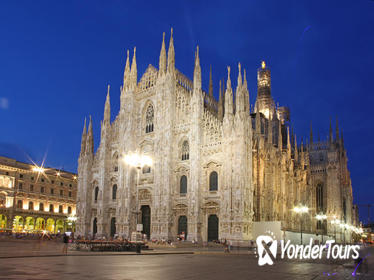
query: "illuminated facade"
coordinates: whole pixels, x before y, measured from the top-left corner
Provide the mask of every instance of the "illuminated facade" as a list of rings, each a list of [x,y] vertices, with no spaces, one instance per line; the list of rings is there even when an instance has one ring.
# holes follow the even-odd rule
[[[16,160],[4,157],[0,157],[0,230],[7,230],[33,232],[45,230],[51,233],[63,232],[74,228],[74,223],[67,221],[67,217],[75,217],[76,211],[76,199],[77,181],[76,174],[49,168],[37,167],[34,165],[16,161]]]
[[[112,235],[116,233],[128,238],[136,228],[135,213],[140,212],[140,222],[149,238],[174,240],[178,233],[185,232],[188,240],[203,241],[221,239],[243,241],[251,239],[253,223],[264,221],[281,221],[283,230],[300,231],[300,218],[292,209],[300,204],[308,206],[309,210],[304,223],[303,232],[331,234],[334,230],[330,222],[335,217],[352,224],[352,191],[343,139],[338,133],[327,142],[313,141],[297,144],[296,137],[290,129],[290,114],[288,108],[276,106],[271,94],[270,71],[263,61],[257,73],[258,83],[257,99],[254,108],[250,110],[246,73],[240,66],[235,92],[232,86],[229,67],[226,82],[220,82],[219,101],[214,98],[211,76],[208,94],[202,90],[201,68],[198,47],[195,54],[193,82],[175,68],[175,58],[173,38],[171,37],[167,54],[163,38],[159,61],[159,70],[150,65],[138,82],[135,49],[131,66],[128,52],[120,96],[120,112],[111,123],[109,87],[104,112],[104,118],[101,124],[101,142],[94,154],[92,121],[90,119],[88,131],[84,125],[78,169],[77,230],[80,234]],[[138,170],[124,163],[123,156],[135,152],[153,157],[153,165]],[[321,213],[327,215],[327,221],[316,221],[315,216]]]

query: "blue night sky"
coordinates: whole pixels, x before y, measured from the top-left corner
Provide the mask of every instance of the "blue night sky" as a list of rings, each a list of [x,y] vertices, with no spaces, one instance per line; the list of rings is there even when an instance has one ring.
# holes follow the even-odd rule
[[[233,69],[231,77],[235,88],[237,73],[237,62],[241,62],[247,73],[251,101],[253,105],[256,97],[256,72],[262,59],[266,61],[272,72],[272,94],[277,103],[290,107],[292,123],[298,138],[309,136],[309,127],[312,120],[315,138],[327,139],[330,118],[338,118],[348,153],[355,203],[373,203],[374,191],[373,159],[374,155],[374,109],[373,75],[374,57],[374,1],[368,0],[336,1],[214,1],[172,1],[164,2],[118,1],[52,1],[1,1],[0,9],[0,154],[24,161],[27,155],[40,163],[46,154],[46,165],[75,172],[80,148],[80,141],[84,118],[91,114],[94,122],[95,148],[98,144],[107,86],[111,84],[112,121],[119,110],[119,88],[122,83],[126,49],[137,47],[138,80],[149,64],[157,66],[163,31],[169,44],[170,27],[174,27],[174,38],[176,54],[176,67],[192,79],[195,46],[199,45],[203,76],[203,89],[208,90],[209,65],[213,67],[213,79],[217,96],[219,79],[226,77],[226,66],[230,65]],[[366,220],[367,208],[360,208],[361,218]]]

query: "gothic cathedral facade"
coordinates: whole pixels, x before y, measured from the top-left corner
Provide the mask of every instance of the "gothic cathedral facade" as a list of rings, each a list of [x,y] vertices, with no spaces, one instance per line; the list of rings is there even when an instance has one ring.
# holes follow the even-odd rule
[[[327,141],[313,141],[312,130],[309,142],[297,144],[296,137],[290,127],[289,109],[276,106],[271,94],[271,73],[264,62],[258,70],[258,89],[256,102],[253,108],[250,107],[246,76],[240,65],[235,91],[232,86],[229,66],[226,82],[220,82],[219,100],[214,99],[212,80],[210,75],[209,92],[203,91],[198,46],[195,53],[193,82],[175,68],[175,53],[172,32],[167,53],[164,35],[159,58],[159,70],[150,65],[138,82],[135,48],[131,65],[128,51],[120,97],[120,110],[115,120],[111,122],[109,87],[101,127],[100,145],[94,153],[92,122],[90,118],[88,130],[84,124],[80,154],[78,162],[77,233],[81,235],[112,236],[116,233],[129,239],[138,222],[143,224],[143,232],[151,239],[175,240],[178,233],[185,232],[187,240],[204,241],[223,239],[240,241],[251,240],[253,223],[263,221],[281,221],[282,230],[300,231],[299,216],[291,210],[297,205],[306,205],[310,209],[303,226],[304,232],[331,234],[334,230],[329,220],[333,217],[352,223],[352,190],[343,138],[337,126],[334,138],[330,122],[330,135]],[[123,156],[132,153],[147,155],[153,159],[152,165],[137,168],[124,163]],[[327,221],[317,222],[314,217],[319,213],[327,214]]]

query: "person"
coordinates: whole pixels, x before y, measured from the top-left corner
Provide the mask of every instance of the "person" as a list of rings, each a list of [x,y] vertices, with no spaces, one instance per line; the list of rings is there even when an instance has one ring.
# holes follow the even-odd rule
[[[68,245],[69,241],[69,236],[65,233],[64,232],[63,238],[63,242],[64,244],[62,253],[65,254],[67,254]]]

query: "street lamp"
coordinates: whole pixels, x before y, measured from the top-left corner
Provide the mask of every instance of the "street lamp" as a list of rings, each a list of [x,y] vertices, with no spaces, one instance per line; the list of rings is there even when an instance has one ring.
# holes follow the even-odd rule
[[[136,153],[130,153],[132,154],[125,155],[123,159],[126,164],[137,169],[137,173],[136,192],[136,209],[135,213],[136,223],[136,229],[135,236],[136,234],[136,239],[138,239],[138,235],[141,230],[143,225],[142,224],[138,224],[138,217],[140,212],[138,208],[138,190],[139,178],[140,170],[145,166],[152,166],[153,161],[151,157],[144,155]]]
[[[303,220],[302,218],[303,214],[308,212],[308,210],[309,210],[307,206],[305,206],[299,205],[301,206],[297,206],[293,208],[293,211],[298,214],[300,214],[300,226],[301,242],[302,245],[302,230],[303,226],[302,224]]]
[[[321,222],[321,225],[324,225],[322,224],[323,222],[323,221],[327,219],[327,216],[325,214],[321,213],[322,214],[317,214],[316,217],[317,220]],[[324,233],[323,226],[322,227],[322,245],[323,243],[323,237]]]

